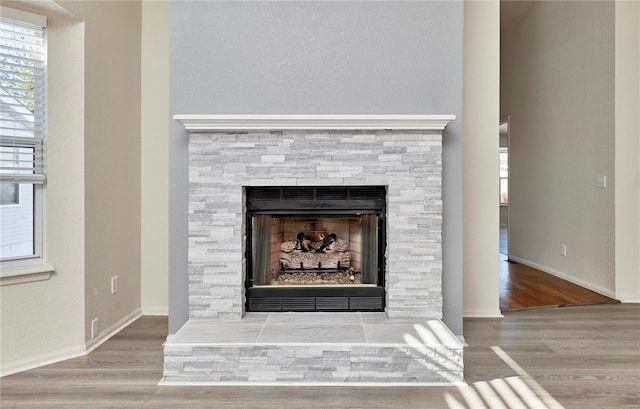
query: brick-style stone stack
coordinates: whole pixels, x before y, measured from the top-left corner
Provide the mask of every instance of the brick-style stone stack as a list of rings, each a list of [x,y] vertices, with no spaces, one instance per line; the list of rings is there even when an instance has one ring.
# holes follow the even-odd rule
[[[248,344],[190,345],[170,344],[165,360],[163,383],[259,383],[270,384],[279,382],[302,384],[454,384],[463,382],[462,345],[421,345],[417,348],[404,344],[357,345],[343,344],[289,344],[285,346],[277,344],[252,345]]]
[[[288,131],[229,133],[219,132],[191,133],[189,137],[189,306],[190,318],[241,318],[244,312],[245,240],[243,188],[247,186],[350,186],[387,185],[386,313],[390,317],[415,317],[440,319],[442,315],[442,250],[441,245],[442,207],[441,194],[442,176],[441,133],[420,131],[340,131]]]

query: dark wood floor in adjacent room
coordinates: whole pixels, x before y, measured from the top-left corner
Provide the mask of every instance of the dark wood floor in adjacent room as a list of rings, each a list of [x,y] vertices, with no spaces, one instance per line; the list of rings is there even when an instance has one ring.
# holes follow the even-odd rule
[[[508,262],[506,256],[500,253],[500,310],[509,311],[530,308],[607,303],[617,303],[618,301],[552,275],[523,264]]]
[[[167,334],[167,317],[143,317],[88,355],[0,379],[0,407],[4,409],[41,408],[45,409],[164,408],[202,409],[207,408],[236,409],[325,409],[329,408],[406,409],[544,408],[587,409],[597,408],[638,409],[640,405],[640,304],[609,304],[564,308],[537,309],[506,313],[503,319],[464,319],[466,386],[409,387],[189,386],[157,386],[162,377],[163,343]]]

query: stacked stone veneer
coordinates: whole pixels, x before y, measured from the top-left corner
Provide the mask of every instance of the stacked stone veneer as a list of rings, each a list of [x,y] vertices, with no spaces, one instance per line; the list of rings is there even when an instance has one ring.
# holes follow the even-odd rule
[[[386,312],[391,317],[411,317],[442,318],[442,261],[441,238],[442,212],[441,189],[441,133],[421,131],[289,131],[232,133],[216,132],[190,133],[189,140],[189,317],[239,318],[244,314],[245,241],[244,186],[352,186],[387,185]]]
[[[417,348],[404,344],[359,345],[317,344],[289,344],[285,346],[276,344],[249,345],[187,345],[171,344],[165,355],[163,383],[266,383],[281,382],[337,384],[354,383],[378,383],[382,384],[397,383],[463,383],[463,345],[435,346],[421,345]]]

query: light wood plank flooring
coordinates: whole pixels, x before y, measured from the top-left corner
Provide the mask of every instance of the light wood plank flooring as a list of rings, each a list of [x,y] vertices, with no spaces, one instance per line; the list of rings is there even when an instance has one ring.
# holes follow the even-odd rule
[[[465,338],[469,345],[465,349],[465,375],[468,387],[230,387],[158,386],[162,373],[162,345],[167,333],[167,319],[157,317],[143,317],[87,356],[66,361],[0,379],[0,408],[193,408],[301,408],[308,409],[331,408],[480,408],[479,403],[492,401],[490,391],[503,404],[489,403],[489,408],[552,407],[555,400],[563,408],[640,408],[640,304],[612,304],[551,309],[540,309],[506,313],[504,319],[467,319],[464,324]],[[508,356],[507,360],[499,357],[491,347],[500,347]]]
[[[500,254],[499,258],[500,278],[500,311],[510,311],[531,308],[608,303],[617,303],[618,301],[534,268],[521,264],[508,262],[506,256]]]

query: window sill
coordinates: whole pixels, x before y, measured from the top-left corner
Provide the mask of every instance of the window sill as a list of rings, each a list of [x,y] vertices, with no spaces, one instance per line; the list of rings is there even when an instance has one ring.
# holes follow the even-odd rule
[[[37,266],[8,268],[3,268],[0,277],[0,287],[5,286],[48,280],[55,271],[54,267],[50,265],[41,265]]]

